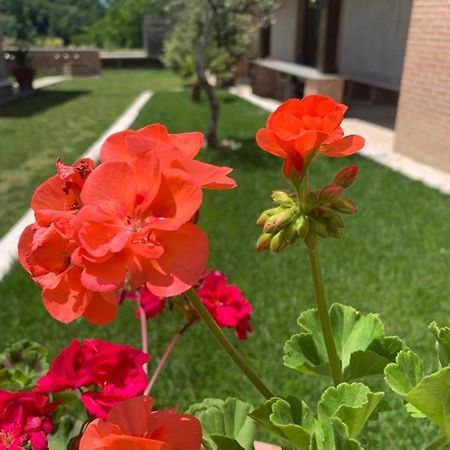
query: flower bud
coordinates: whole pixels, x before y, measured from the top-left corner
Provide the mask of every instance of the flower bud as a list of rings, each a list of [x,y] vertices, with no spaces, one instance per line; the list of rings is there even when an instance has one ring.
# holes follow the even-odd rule
[[[351,186],[354,182],[356,178],[358,171],[358,167],[353,165],[354,166],[350,166],[346,167],[337,173],[334,179],[334,183],[340,186],[344,189],[345,189]]]
[[[306,196],[303,202],[303,209],[305,212],[309,212],[313,210],[317,205],[318,200],[318,196],[316,192],[312,191],[309,191]]]
[[[315,213],[317,213],[320,218],[324,218],[327,223],[336,228],[342,228],[344,227],[344,223],[339,213],[327,206],[321,206],[315,209]]]
[[[264,226],[268,219],[278,213],[284,210],[280,207],[275,207],[277,208],[273,208],[263,211],[260,215],[256,222],[256,224],[260,226]]]
[[[278,204],[284,206],[294,206],[294,202],[291,197],[287,192],[283,191],[273,191],[271,196],[273,201]]]
[[[304,239],[305,239],[308,234],[309,230],[309,222],[308,218],[304,216],[300,216],[295,222],[296,231],[299,238],[303,240]]]
[[[326,203],[330,203],[337,199],[340,195],[343,189],[342,187],[336,184],[332,184],[323,188],[320,192],[319,197],[319,201],[322,202]]]
[[[352,214],[357,212],[357,206],[351,200],[344,198],[341,197],[336,200],[332,203],[332,207],[336,210],[342,213],[347,214]]]
[[[273,253],[278,253],[282,251],[287,245],[287,242],[284,235],[284,230],[281,230],[273,237],[270,243],[270,251]]]
[[[259,252],[266,250],[270,247],[271,240],[272,238],[272,234],[267,233],[263,233],[259,238],[256,245],[256,250]]]
[[[329,227],[328,226],[327,231],[330,237],[337,239],[338,239],[342,238],[343,234],[343,228]]]
[[[319,220],[315,218],[316,219],[311,219],[311,223],[313,231],[318,235],[324,238],[328,237],[327,227]]]
[[[266,222],[264,226],[264,232],[268,233],[268,232],[272,233],[280,230],[290,223],[293,219],[296,213],[296,208],[288,208],[281,210],[283,211],[273,216],[268,220]]]
[[[288,242],[289,244],[293,244],[298,238],[297,230],[296,225],[296,221],[293,221],[284,229],[285,233],[285,238]]]

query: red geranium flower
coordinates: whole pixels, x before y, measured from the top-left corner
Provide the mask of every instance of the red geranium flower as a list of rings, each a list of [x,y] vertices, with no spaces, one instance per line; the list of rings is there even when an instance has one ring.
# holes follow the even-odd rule
[[[174,410],[151,411],[153,401],[151,397],[137,397],[119,404],[110,411],[106,421],[97,419],[89,424],[80,441],[80,450],[200,450],[201,446],[202,434],[200,423],[195,417],[183,414],[179,414]]]
[[[285,172],[288,176],[293,167],[300,174],[303,168],[303,158],[314,151],[332,157],[344,157],[359,151],[364,145],[364,139],[357,135],[344,136],[344,132],[340,126],[348,106],[336,102],[330,97],[318,95],[310,95],[302,99],[289,99],[277,108],[269,117],[266,123],[266,128],[259,129],[256,135],[257,144],[264,150],[285,159]]]
[[[221,167],[194,160],[202,147],[204,141],[203,134],[199,132],[192,132],[176,134],[169,134],[166,127],[158,122],[147,126],[137,131],[128,130],[111,135],[102,146],[100,158],[102,162],[117,161],[134,162],[132,161],[145,159],[149,152],[158,154],[162,170],[173,168],[185,171],[201,187],[212,189],[233,189],[236,185],[236,181],[227,176],[233,170],[228,167]]]
[[[235,329],[237,337],[242,340],[247,339],[247,333],[252,332],[252,328],[250,324],[250,316],[252,311],[252,307],[250,303],[243,295],[239,288],[236,286],[228,284],[225,275],[219,271],[209,271],[203,279],[200,285],[197,289],[197,293],[219,326],[223,328],[227,327]]]
[[[11,392],[0,390],[0,450],[22,450],[27,445],[31,445],[32,450],[44,450],[48,449],[47,436],[52,430],[53,426],[50,415],[56,407],[56,403],[49,403],[47,396],[39,393],[31,392]]]
[[[119,402],[142,394],[146,388],[148,380],[143,365],[149,361],[150,356],[130,346],[111,343],[97,339],[85,339],[82,345],[78,340],[73,339],[70,345],[64,349],[53,361],[47,374],[38,380],[36,390],[42,392],[57,392],[65,390],[82,389],[81,400],[90,414],[97,417],[105,418],[110,409]]]

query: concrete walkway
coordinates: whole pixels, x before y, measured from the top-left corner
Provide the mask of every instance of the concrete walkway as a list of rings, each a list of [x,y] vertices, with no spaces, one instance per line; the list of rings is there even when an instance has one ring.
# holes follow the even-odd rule
[[[366,144],[363,150],[360,154],[392,169],[412,179],[420,181],[426,185],[436,189],[446,194],[450,194],[450,174],[432,167],[401,154],[394,151],[394,131],[389,128],[374,124],[364,120],[353,118],[348,118],[343,120],[343,127],[346,134],[358,134],[362,136],[366,139]],[[279,106],[281,102],[272,99],[260,97],[253,94],[249,85],[242,84],[229,89],[230,93],[234,94],[247,101],[260,107],[268,112],[272,112]]]
[[[150,91],[145,91],[140,94],[116,121],[98,138],[80,158],[87,157],[98,160],[101,145],[106,138],[111,134],[128,128],[133,123],[144,106],[148,102],[154,93]],[[34,222],[34,214],[32,210],[28,210],[24,215],[3,237],[0,241],[0,282],[8,272],[17,257],[17,247],[20,236],[25,227]]]

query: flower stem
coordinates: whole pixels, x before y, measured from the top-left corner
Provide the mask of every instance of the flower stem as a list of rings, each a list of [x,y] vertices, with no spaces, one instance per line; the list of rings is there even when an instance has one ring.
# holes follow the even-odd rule
[[[150,392],[153,386],[156,382],[161,371],[165,365],[169,358],[172,352],[183,335],[192,324],[195,323],[196,319],[191,319],[183,325],[183,327],[174,335],[166,349],[157,366],[144,392],[144,395],[148,395]]]
[[[342,371],[341,362],[337,352],[333,336],[329,311],[326,299],[320,264],[319,256],[317,247],[314,249],[308,249],[309,258],[312,276],[314,285],[318,314],[321,327],[324,338],[326,349],[330,365],[332,378],[335,385],[337,385],[342,382]]]
[[[426,447],[425,446],[424,450],[435,450],[441,448],[441,447],[449,442],[449,438],[445,435],[442,436],[434,441]]]
[[[140,305],[138,309],[140,321],[141,333],[142,351],[146,354],[148,354],[148,341],[147,320],[146,315],[144,310]],[[146,374],[147,372],[148,374],[148,362],[144,364],[143,368]]]
[[[230,343],[208,311],[201,300],[199,298],[196,292],[191,288],[184,294],[202,320],[235,363],[264,397],[268,399],[274,396],[270,390],[248,364],[241,355]]]

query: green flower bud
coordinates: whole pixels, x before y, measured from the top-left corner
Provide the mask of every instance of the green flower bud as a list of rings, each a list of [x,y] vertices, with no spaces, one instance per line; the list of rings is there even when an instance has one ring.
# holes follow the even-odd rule
[[[309,230],[309,222],[308,218],[304,216],[300,216],[295,222],[296,232],[300,239],[305,239],[308,234]]]
[[[317,193],[313,191],[309,191],[306,196],[303,202],[303,210],[308,213],[309,212],[313,210],[317,205],[318,201],[318,195]]]
[[[267,233],[263,233],[259,238],[256,245],[256,250],[259,252],[266,250],[270,247],[271,240],[272,238],[272,234]]]
[[[313,231],[318,235],[324,238],[328,237],[328,234],[326,225],[316,218],[312,219],[311,218],[311,223]]]
[[[291,244],[295,242],[298,238],[297,230],[296,225],[296,221],[292,221],[284,230],[285,234],[285,239]]]
[[[290,208],[284,209],[279,213],[273,216],[268,220],[266,222],[264,226],[264,232],[271,233],[279,231],[291,222],[294,218],[298,210],[294,207],[295,208]]]
[[[274,202],[280,205],[285,206],[293,206],[294,202],[290,195],[287,192],[279,190],[275,190],[277,191],[273,191],[271,197]]]
[[[270,243],[270,251],[273,253],[278,253],[282,251],[287,245],[287,239],[286,241],[284,234],[285,236],[284,230],[281,230],[273,237]]]
[[[327,229],[329,236],[333,238],[338,239],[342,238],[343,234],[343,228],[329,227]]]
[[[340,197],[332,203],[332,207],[336,210],[342,213],[347,214],[352,214],[357,212],[357,207],[354,202],[348,199]]]
[[[267,221],[271,216],[265,211],[263,211],[258,218],[256,222],[256,224],[260,226],[264,226]]]

